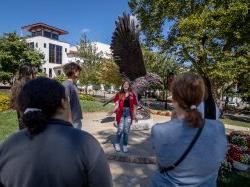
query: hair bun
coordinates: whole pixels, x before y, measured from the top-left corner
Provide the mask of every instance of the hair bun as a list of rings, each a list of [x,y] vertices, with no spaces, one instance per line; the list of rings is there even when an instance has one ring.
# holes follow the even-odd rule
[[[37,134],[45,129],[47,125],[47,119],[46,115],[41,111],[43,110],[28,110],[30,111],[25,111],[23,115],[21,120],[25,127],[27,127],[28,131],[32,134]]]

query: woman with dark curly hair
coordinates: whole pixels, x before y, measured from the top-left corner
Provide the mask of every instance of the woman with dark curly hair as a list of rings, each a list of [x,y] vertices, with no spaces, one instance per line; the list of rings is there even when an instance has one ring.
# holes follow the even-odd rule
[[[22,123],[20,119],[22,114],[17,109],[17,98],[21,90],[25,84],[26,83],[30,80],[34,79],[36,75],[36,69],[30,64],[23,64],[19,67],[18,76],[18,77],[16,81],[12,87],[11,90],[11,108],[17,111],[18,122],[19,128],[20,130],[24,128],[26,127],[22,124]]]
[[[88,186],[97,187],[112,187],[112,181],[109,167],[104,153],[98,141],[91,135],[86,132],[73,128],[72,124],[68,122],[70,108],[68,100],[66,96],[64,87],[57,81],[42,77],[30,81],[25,84],[18,97],[17,102],[18,110],[23,113],[21,119],[26,128],[10,136],[0,147],[0,186],[11,187],[80,187]]]

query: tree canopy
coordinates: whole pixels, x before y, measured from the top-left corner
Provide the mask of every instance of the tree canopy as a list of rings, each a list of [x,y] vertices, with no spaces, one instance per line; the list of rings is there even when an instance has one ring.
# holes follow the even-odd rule
[[[43,59],[44,59],[44,55],[38,51],[34,50],[30,48],[29,47],[24,38],[19,37],[16,33],[7,33],[2,36],[0,36],[0,82],[8,82],[10,83],[12,78],[13,78],[17,71],[19,66],[23,63],[28,63],[32,64],[37,67],[40,67],[41,64]]]
[[[135,14],[139,21],[143,32],[144,32],[146,44],[151,47],[153,46],[158,47],[164,52],[170,54],[175,55],[177,62],[190,67],[190,69],[210,79],[215,91],[220,93],[243,77],[249,77],[250,69],[250,39],[249,35],[250,31],[250,14],[249,12],[250,2],[246,0],[204,0],[200,1],[190,0],[181,1],[175,0],[156,0],[152,1],[146,0],[130,0],[129,5],[133,14]]]
[[[112,58],[108,59],[103,59],[102,62],[100,69],[98,73],[99,82],[105,84],[111,84],[116,86],[120,86],[122,84],[122,80],[123,78],[119,71],[119,69],[117,65]]]
[[[101,65],[102,53],[97,51],[97,49],[96,45],[95,45],[89,41],[86,34],[83,34],[80,39],[77,55],[79,57],[85,61],[80,65],[82,66],[82,70],[80,76],[80,80],[81,84],[86,85],[91,84],[95,84],[99,83],[99,79],[98,78],[97,73],[100,69]]]

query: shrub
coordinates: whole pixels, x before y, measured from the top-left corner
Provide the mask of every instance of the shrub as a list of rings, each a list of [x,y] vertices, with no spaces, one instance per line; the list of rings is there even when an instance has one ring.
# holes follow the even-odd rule
[[[241,162],[248,165],[250,164],[250,155],[248,154],[242,154],[241,157],[240,163]]]
[[[84,94],[80,94],[80,100],[91,101],[95,101],[96,99],[92,96]]]
[[[248,146],[248,143],[246,137],[238,135],[236,135],[232,137],[232,143],[238,146]]]
[[[225,182],[229,179],[227,179],[227,175],[232,172],[232,164],[226,160],[224,160],[221,165],[219,172],[219,179],[221,182]]]
[[[0,94],[0,112],[6,110],[10,108],[10,97],[6,95]]]
[[[57,76],[54,78],[54,79],[61,83],[67,79],[68,78],[64,75],[62,74]]]

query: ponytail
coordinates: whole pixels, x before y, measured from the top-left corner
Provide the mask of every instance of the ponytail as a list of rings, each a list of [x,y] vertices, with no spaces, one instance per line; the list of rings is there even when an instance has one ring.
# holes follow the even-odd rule
[[[203,99],[205,90],[204,82],[202,78],[199,76],[194,74],[186,73],[176,78],[172,86],[172,95],[173,99],[177,102],[179,107],[183,109],[186,113],[185,114],[185,119],[189,125],[190,127],[197,128],[201,126],[202,124],[202,115],[197,109],[197,105],[199,105]]]
[[[24,112],[21,119],[23,124],[27,129],[31,135],[35,135],[40,133],[41,132],[46,128],[48,119],[44,113],[40,110],[34,110],[36,111],[32,111]]]
[[[190,127],[197,128],[201,127],[202,123],[202,114],[196,109],[192,109],[188,111],[186,111],[185,121],[186,120]]]

